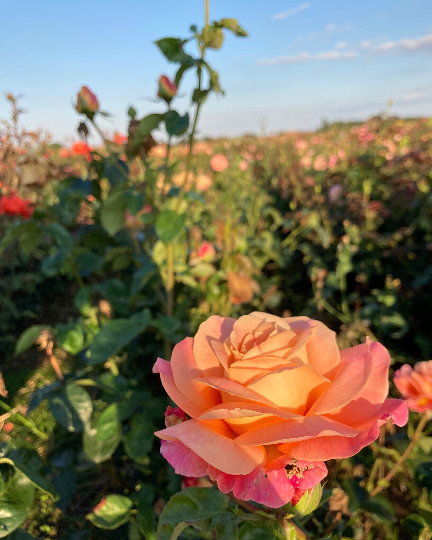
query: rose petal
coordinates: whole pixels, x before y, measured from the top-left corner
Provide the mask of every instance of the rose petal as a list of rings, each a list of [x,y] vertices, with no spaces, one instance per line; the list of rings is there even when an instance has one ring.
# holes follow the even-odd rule
[[[259,318],[252,315],[245,315],[236,320],[233,326],[233,330],[231,336],[231,341],[236,350],[240,351],[243,341],[247,335],[253,333],[262,322]]]
[[[315,328],[316,332],[313,338],[308,342],[307,346],[308,358],[309,364],[314,366],[321,375],[325,375],[340,363],[340,354],[336,339],[336,334],[319,321],[309,319],[302,317],[292,317],[283,320],[288,322],[293,331],[299,334],[309,328]]]
[[[229,317],[212,316],[201,324],[194,338],[193,352],[199,369],[203,372],[204,376],[221,376],[223,373],[223,369],[210,343],[214,340],[223,342],[229,336],[232,331],[235,320]]]
[[[208,385],[223,392],[222,396],[223,402],[232,401],[226,394],[230,394],[241,398],[247,400],[274,406],[272,402],[268,400],[252,390],[228,379],[216,377],[206,377],[208,378],[198,379],[203,383]]]
[[[308,365],[304,365],[299,367],[277,370],[248,385],[248,389],[252,390],[273,404],[286,410],[299,414],[304,414],[307,409],[307,406],[314,402],[330,384],[330,382],[318,374],[314,368]]]
[[[309,461],[325,461],[331,459],[341,459],[350,457],[356,454],[363,448],[378,438],[379,434],[379,425],[377,421],[369,430],[361,433],[355,437],[331,436],[305,440],[294,443],[287,443],[278,445],[279,450],[290,455],[294,458]]]
[[[288,478],[284,468],[268,471],[258,468],[247,475],[230,475],[209,468],[210,478],[218,483],[218,489],[224,493],[233,492],[234,496],[245,501],[253,501],[271,508],[279,508],[289,502],[293,496],[295,490],[291,482]]]
[[[196,380],[197,379],[204,376],[202,372],[198,367],[193,352],[193,344],[194,342],[192,338],[186,338],[175,346],[172,353],[171,364],[174,380],[177,387],[180,391],[192,401],[204,407],[211,407],[221,403],[220,393],[208,386]]]
[[[388,373],[390,362],[390,357],[386,349],[380,343],[367,341],[365,344],[347,349],[341,352],[341,359],[355,363],[358,357],[356,353],[366,355],[369,349],[372,361],[372,366],[370,376],[355,398],[340,409],[333,412],[328,416],[340,422],[355,426],[362,424],[367,421],[379,411],[388,394]]]
[[[317,400],[307,414],[310,415],[317,415],[329,413],[337,410],[346,405],[358,395],[368,380],[372,371],[373,359],[368,349],[360,356],[348,358],[340,364],[338,371],[332,383],[326,390]]]
[[[272,371],[288,367],[296,367],[296,364],[292,363],[284,357],[272,356],[267,355],[247,360],[243,359],[232,363],[229,368],[228,372],[230,377],[237,382],[243,385],[247,385],[259,378]],[[292,350],[292,348],[287,348],[282,350],[287,357]]]
[[[394,424],[400,427],[404,426],[408,421],[409,412],[406,401],[397,399],[387,399],[384,403],[382,407],[379,412],[381,416],[379,421],[380,425],[385,424],[390,418]]]
[[[337,434],[345,437],[354,438],[360,433],[357,430],[324,417],[316,416],[312,417],[305,417],[299,420],[283,420],[264,427],[255,429],[247,432],[236,438],[237,444],[249,446],[275,444],[285,443],[290,441],[303,440],[314,438],[327,438]],[[319,458],[318,461],[323,461]]]
[[[286,419],[304,418],[300,415],[299,415],[273,407],[257,403],[235,402],[228,403],[224,403],[211,408],[204,412],[199,418],[200,420],[221,419],[226,420],[226,419],[254,417],[260,415],[272,415]]]
[[[286,330],[268,338],[263,342],[248,350],[242,359],[247,360],[263,356],[274,355],[276,351],[284,350],[288,348],[292,348],[292,344],[293,338],[296,338],[296,334],[290,330]]]
[[[248,474],[256,467],[263,464],[265,460],[265,451],[263,447],[244,447],[237,445],[234,440],[235,434],[230,430],[225,430],[218,428],[207,422],[193,420],[189,420],[160,431],[155,434],[164,440],[178,440],[184,444],[205,461],[220,470],[229,474]]]
[[[165,360],[159,358],[155,364],[153,370],[154,373],[159,373],[161,378],[162,385],[169,396],[174,402],[178,406],[190,416],[196,418],[205,412],[205,408],[188,399],[177,387],[174,380],[171,364]]]
[[[172,466],[177,474],[190,477],[199,477],[207,475],[207,463],[190,449],[179,441],[173,441],[161,440],[161,454]]]

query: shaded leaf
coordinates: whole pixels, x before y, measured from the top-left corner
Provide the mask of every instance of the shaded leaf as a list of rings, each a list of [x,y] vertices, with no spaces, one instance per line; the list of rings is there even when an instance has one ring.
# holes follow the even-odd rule
[[[119,319],[112,321],[105,325],[95,337],[86,354],[87,362],[91,365],[103,363],[118,352],[140,334],[147,327],[151,320],[151,315],[147,309],[142,312],[138,313],[127,319]]]
[[[100,503],[94,508],[92,513],[88,514],[86,517],[94,526],[107,530],[112,530],[117,528],[127,522],[130,518],[132,506],[132,501],[128,498],[121,495],[108,495],[106,498],[102,499]]]

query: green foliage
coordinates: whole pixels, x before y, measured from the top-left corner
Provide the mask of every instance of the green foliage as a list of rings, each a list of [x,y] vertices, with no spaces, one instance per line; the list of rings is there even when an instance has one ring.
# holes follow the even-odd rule
[[[186,220],[186,214],[179,214],[173,210],[167,210],[160,213],[155,224],[156,231],[160,240],[166,244],[173,242],[180,236],[183,231]]]
[[[188,488],[172,497],[165,507],[160,517],[157,534],[157,540],[171,540],[175,527],[180,523],[184,523],[189,524],[202,521],[222,513],[228,509],[228,497],[217,491],[206,488]]]
[[[18,528],[24,521],[32,507],[35,489],[34,485],[27,476],[17,470],[11,475],[7,470],[4,474],[2,468],[2,483],[0,486],[0,506],[1,510],[0,519],[0,538],[6,537]]]
[[[341,348],[364,341],[365,337],[379,338],[391,351],[396,365],[432,356],[430,337],[432,215],[430,122],[375,118],[361,126],[331,125],[315,134],[195,142],[197,120],[208,95],[223,93],[218,74],[207,61],[207,49],[220,50],[228,33],[241,37],[248,35],[235,19],[222,19],[200,28],[192,26],[188,38],[166,37],[154,43],[173,68],[175,85],[193,75],[197,82],[190,95],[191,110],[182,114],[170,106],[141,118],[134,107],[127,109],[130,121],[127,143],[104,141],[105,147],[85,157],[70,157],[56,170],[57,176],[32,197],[39,202],[33,217],[22,223],[1,215],[0,341],[8,398],[0,403],[10,423],[0,455],[0,537],[25,540],[28,533],[67,540],[109,538],[258,540],[298,537],[293,524],[282,519],[285,511],[311,539],[326,538],[372,538],[429,538],[432,527],[431,433],[422,436],[416,449],[390,483],[382,480],[409,444],[405,431],[385,434],[385,445],[368,447],[352,459],[332,462],[324,496],[320,485],[304,494],[295,506],[287,505],[283,512],[247,511],[213,488],[189,488],[180,492],[180,479],[161,457],[154,432],[162,427],[168,398],[151,369],[158,356],[168,359],[173,345],[194,332],[208,315],[237,316],[256,310],[315,317],[337,331]],[[226,171],[214,173],[209,157],[221,154],[228,162]],[[379,495],[369,496],[376,484],[384,489]],[[60,534],[48,528],[58,518]],[[152,146],[165,135],[170,144]],[[193,43],[200,53],[192,57]],[[77,176],[63,177],[71,169]]]
[[[128,521],[130,517],[133,502],[129,498],[119,495],[109,495],[101,501],[86,518],[94,525],[99,528],[107,530],[116,529]]]
[[[149,310],[145,310],[134,315],[128,319],[118,319],[110,322],[103,327],[94,337],[93,341],[86,354],[86,358],[89,365],[94,365],[103,363],[116,354],[125,346],[131,342],[135,338],[146,329],[150,322],[151,316]]]

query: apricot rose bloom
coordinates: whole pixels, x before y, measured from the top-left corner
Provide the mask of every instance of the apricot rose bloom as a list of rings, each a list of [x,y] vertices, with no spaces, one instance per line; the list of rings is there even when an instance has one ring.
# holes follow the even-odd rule
[[[421,412],[432,411],[432,361],[423,361],[415,364],[414,369],[408,364],[403,365],[395,374],[394,379],[394,383],[400,392],[407,400],[408,408],[416,412]]]
[[[232,491],[236,497],[278,508],[298,496],[298,491],[313,488],[327,473],[324,460],[351,457],[377,438],[380,426],[391,418],[396,425],[405,425],[408,413],[404,400],[387,399],[390,357],[386,349],[378,343],[367,340],[364,344],[339,351],[335,334],[320,322],[304,317],[281,318],[265,313],[255,312],[237,319],[213,316],[201,325],[194,339],[188,337],[174,347],[171,363],[159,358],[154,368],[169,396],[186,415],[166,424],[167,428],[156,433],[162,440],[161,452],[178,474],[191,477],[208,475],[224,493]]]

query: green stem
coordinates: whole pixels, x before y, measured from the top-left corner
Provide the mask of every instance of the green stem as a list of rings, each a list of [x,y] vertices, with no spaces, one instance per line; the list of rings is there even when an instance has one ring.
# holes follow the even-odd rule
[[[171,142],[172,138],[173,137],[169,136],[167,144],[165,159],[164,164],[164,178],[161,191],[162,197],[164,196],[165,190],[165,186],[168,178],[169,170],[169,158],[171,147]]]
[[[189,149],[187,158],[185,175],[183,184],[180,191],[178,198],[176,210],[178,211],[180,207],[184,197],[186,186],[188,176],[191,168],[193,152],[194,139],[200,111],[203,102],[199,100],[196,107],[193,125],[189,137]],[[205,0],[205,26],[203,32],[204,36],[206,34],[209,26],[209,0]],[[202,65],[199,65],[197,70],[198,72],[198,91],[201,91],[202,77]],[[203,63],[206,50],[206,46],[204,42],[201,49],[201,60]]]
[[[36,435],[40,438],[46,441],[49,437],[45,434],[40,431],[31,421],[26,418],[20,413],[14,410],[4,402],[0,401],[0,406],[6,411],[11,413],[11,419],[15,418],[19,420],[21,424],[22,424],[32,431]]]
[[[91,119],[90,121],[102,139],[111,156],[111,152],[108,145],[105,143],[108,143],[112,142],[105,138],[104,134],[94,120],[95,119]],[[117,169],[124,177],[127,180],[129,180],[129,177],[127,173],[119,165],[116,158],[116,160],[113,160],[113,164]]]
[[[194,119],[191,131],[189,137],[189,145],[184,180],[179,193],[176,208],[176,212],[180,209],[185,193],[187,181],[192,165],[193,149],[195,134],[202,102],[203,101],[199,101],[196,107]],[[171,242],[167,247],[167,282],[166,286],[167,300],[167,315],[172,317],[174,304],[174,286],[175,282],[174,261],[174,247]],[[209,24],[209,0],[205,0],[205,23],[204,32],[207,31]],[[198,65],[198,90],[201,91],[202,77],[202,66]],[[171,343],[165,339],[165,352],[167,359],[171,352]],[[201,60],[204,60],[206,47],[204,43],[201,49]],[[168,165],[168,148],[167,146],[166,165],[166,169]]]
[[[380,492],[387,486],[389,482],[395,475],[400,467],[410,455],[412,451],[416,445],[429,419],[428,414],[424,413],[418,424],[410,443],[404,452],[389,472],[385,477],[380,483],[370,494],[371,498],[372,497]]]

